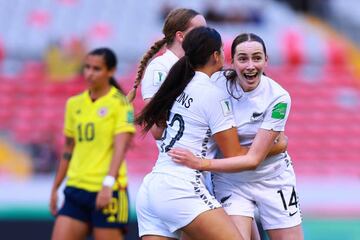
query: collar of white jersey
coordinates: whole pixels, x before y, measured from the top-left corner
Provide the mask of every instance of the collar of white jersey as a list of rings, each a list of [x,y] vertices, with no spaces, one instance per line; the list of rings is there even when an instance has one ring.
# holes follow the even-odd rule
[[[169,60],[169,61],[173,62],[177,62],[179,59],[180,58],[176,56],[171,50],[167,49],[166,50],[164,54],[164,56],[166,56]]]
[[[199,71],[195,71],[195,76],[194,74],[193,80],[200,81],[209,81],[210,77],[206,74],[203,72]]]

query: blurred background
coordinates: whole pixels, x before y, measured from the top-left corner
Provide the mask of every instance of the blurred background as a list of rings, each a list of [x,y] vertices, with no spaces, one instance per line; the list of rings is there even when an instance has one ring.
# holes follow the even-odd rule
[[[227,60],[231,58],[229,48],[234,37],[243,32],[254,32],[265,40],[270,58],[267,74],[289,91],[292,98],[292,109],[285,133],[289,138],[289,152],[294,162],[302,211],[305,238],[310,240],[331,239],[353,240],[360,239],[360,46],[360,2],[356,0],[212,0],[145,0],[141,1],[125,0],[0,0],[0,239],[49,239],[54,219],[47,210],[50,190],[64,140],[62,135],[64,105],[67,98],[80,92],[86,87],[80,73],[84,54],[95,47],[108,46],[116,51],[119,61],[117,80],[128,91],[132,85],[139,60],[155,40],[160,39],[164,17],[173,7],[191,7],[205,16],[210,26],[215,28],[222,34]],[[130,181],[129,187],[132,204],[131,215],[131,228],[127,239],[137,239],[136,219],[133,200],[144,175],[151,170],[157,155],[155,144],[150,136],[141,136],[139,130],[127,157]],[[137,112],[143,107],[139,91],[134,105]]]

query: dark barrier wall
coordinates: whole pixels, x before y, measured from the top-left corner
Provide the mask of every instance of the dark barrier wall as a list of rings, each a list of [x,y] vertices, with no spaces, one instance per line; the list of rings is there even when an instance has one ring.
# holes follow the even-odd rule
[[[44,220],[0,220],[0,239],[3,240],[49,240],[51,237],[51,233],[54,221]],[[128,235],[126,236],[126,240],[138,240],[137,223],[135,222],[131,222]],[[93,238],[88,238],[89,240]]]

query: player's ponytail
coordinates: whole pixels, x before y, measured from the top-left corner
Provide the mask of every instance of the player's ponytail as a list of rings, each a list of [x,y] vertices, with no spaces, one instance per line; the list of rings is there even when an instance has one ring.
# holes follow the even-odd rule
[[[109,80],[110,85],[111,85],[118,89],[120,93],[121,92],[123,95],[124,93],[124,92],[120,85],[118,84],[114,77],[111,77]]]
[[[188,33],[183,42],[182,46],[186,54],[176,62],[170,70],[166,78],[161,86],[151,100],[145,107],[136,119],[136,123],[143,126],[145,132],[149,131],[154,124],[161,127],[165,127],[171,109],[178,96],[184,91],[186,87],[195,75],[195,70],[205,66],[214,52],[218,52],[220,53],[222,45],[220,34],[215,29],[204,27],[200,27],[192,30]]]
[[[148,63],[154,56],[165,44],[169,46],[173,43],[175,38],[176,32],[180,31],[183,32],[187,30],[190,26],[190,21],[196,16],[200,14],[193,9],[181,8],[170,11],[165,20],[162,32],[166,36],[162,39],[154,43],[150,49],[143,57],[138,68],[137,74],[134,83],[133,87],[130,91],[127,96],[128,101],[132,102],[136,96],[136,90],[140,84],[146,67]]]
[[[143,75],[143,74],[148,63],[160,49],[164,46],[167,41],[165,37],[164,38],[160,40],[155,42],[151,47],[145,54],[142,59],[138,68],[137,74],[135,79],[133,87],[129,92],[127,95],[127,98],[129,102],[133,102],[136,96],[136,91],[141,82]]]

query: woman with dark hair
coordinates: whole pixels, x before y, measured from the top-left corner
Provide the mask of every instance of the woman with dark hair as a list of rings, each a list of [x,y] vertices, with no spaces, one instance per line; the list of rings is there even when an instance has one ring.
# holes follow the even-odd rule
[[[296,187],[295,175],[290,156],[286,151],[272,156],[267,155],[273,145],[274,141],[284,130],[290,112],[291,100],[289,93],[273,80],[263,74],[268,58],[264,41],[258,35],[245,33],[237,36],[233,42],[231,50],[232,56],[233,70],[226,71],[223,76],[213,76],[216,84],[229,92],[233,96],[231,102],[234,108],[234,115],[240,142],[243,146],[250,146],[248,153],[244,156],[212,160],[196,158],[190,151],[181,149],[173,149],[169,153],[176,163],[180,163],[194,169],[214,172],[213,176],[214,190],[217,199],[224,200],[223,208],[231,217],[243,235],[247,237],[250,230],[255,208],[257,207],[262,225],[271,239],[280,239],[303,240],[303,234],[301,224],[302,219]]]
[[[215,142],[224,154],[231,154],[240,151],[232,110],[229,106],[230,101],[229,96],[210,82],[210,76],[222,68],[224,59],[221,38],[218,32],[212,28],[200,27],[194,29],[187,34],[182,44],[185,54],[171,69],[162,85],[137,118],[137,123],[144,125],[144,130],[148,131],[154,126],[164,129],[160,151],[156,164],[151,173],[145,177],[138,193],[136,204],[139,229],[139,234],[142,239],[178,239],[183,231],[189,239],[229,240],[242,238],[228,215],[224,211],[218,201],[209,193],[203,181],[201,172],[180,165],[173,162],[167,153],[172,147],[187,147],[193,150],[197,155],[205,157],[215,156]],[[233,142],[235,146],[230,147],[226,142]]]
[[[57,215],[51,239],[85,239],[91,230],[95,239],[123,239],[127,228],[129,207],[128,206],[126,165],[124,159],[127,148],[135,131],[133,120],[133,109],[126,99],[114,78],[117,61],[114,52],[107,48],[99,48],[88,53],[85,59],[83,74],[89,86],[87,90],[80,94],[72,97],[66,103],[64,131],[65,137],[65,144],[63,152],[51,192],[50,209],[52,214]],[[67,175],[66,187],[64,191],[65,201],[61,209],[57,212],[57,190]]]

